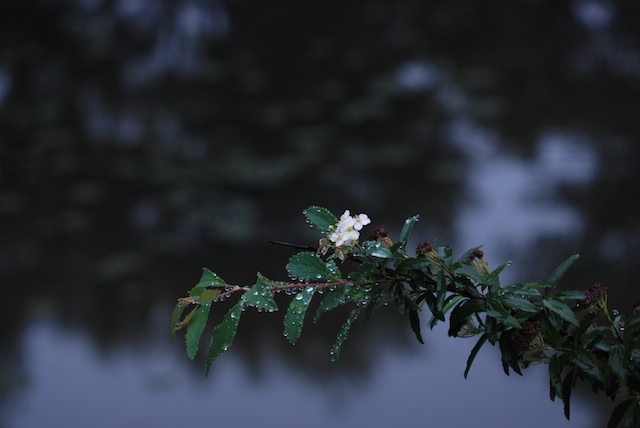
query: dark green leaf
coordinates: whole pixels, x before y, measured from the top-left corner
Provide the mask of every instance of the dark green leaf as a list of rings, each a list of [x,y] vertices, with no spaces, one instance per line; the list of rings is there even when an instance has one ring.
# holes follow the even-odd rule
[[[629,317],[625,322],[625,325],[626,329],[629,329],[640,322],[640,312],[638,312]]]
[[[441,311],[433,314],[429,321],[429,327],[432,329],[436,324],[438,320],[444,321],[444,315],[452,308],[462,300],[465,298],[459,295],[458,295],[451,295],[447,297]]]
[[[502,300],[503,305],[507,308],[511,308],[519,310],[526,312],[535,313],[539,310],[537,306],[528,300],[520,297],[505,296]]]
[[[564,407],[564,413],[567,420],[571,419],[570,418],[570,399],[573,386],[574,379],[575,373],[575,369],[567,374],[564,379],[562,386],[562,396]]]
[[[640,426],[640,401],[636,398],[632,403],[628,410],[627,416],[625,424],[625,427],[630,428],[636,428]]]
[[[175,330],[179,323],[180,318],[185,309],[186,309],[187,305],[178,303],[174,308],[171,315],[170,323],[172,335],[172,340],[176,339],[175,338]]]
[[[304,281],[310,280],[315,281],[325,280],[332,276],[331,272],[321,257],[314,253],[310,252],[301,252],[291,257],[289,262],[286,267],[287,270],[292,277]]]
[[[371,256],[384,259],[391,258],[393,255],[391,250],[386,246],[382,243],[378,241],[365,241],[362,245],[362,255],[366,257]]]
[[[454,274],[464,276],[469,278],[479,284],[484,283],[485,278],[480,272],[471,265],[467,263],[462,263],[457,265],[454,271]]]
[[[406,219],[400,234],[399,241],[401,244],[402,248],[406,249],[406,245],[415,223],[420,217],[416,215]]]
[[[486,341],[488,337],[486,333],[479,338],[479,339],[472,350],[467,360],[467,363],[466,368],[464,374],[464,378],[466,379],[470,370],[472,364],[477,354],[482,346]]]
[[[316,206],[311,206],[306,209],[303,212],[308,221],[319,229],[326,232],[330,230],[330,228],[338,223],[338,219],[327,209],[322,207]]]
[[[631,405],[635,400],[635,398],[631,398],[621,402],[616,406],[612,412],[608,423],[607,428],[616,428]]]
[[[500,273],[508,266],[510,265],[510,262],[505,262],[497,268],[490,273],[485,280],[484,283],[489,286],[489,288],[492,293],[496,293],[498,290],[500,285],[499,278]]]
[[[410,324],[413,331],[416,336],[417,340],[422,344],[424,344],[423,337],[422,339],[421,332],[419,314],[419,312],[415,310],[409,310],[408,317],[409,315]]]
[[[485,309],[483,301],[467,299],[457,305],[452,311],[450,317],[450,325],[448,333],[449,336],[456,336],[462,326],[471,315],[482,311]]]
[[[278,307],[274,299],[270,284],[268,279],[258,273],[258,278],[256,284],[252,286],[250,290],[245,293],[242,297],[245,306],[252,306],[261,310],[265,310],[270,312],[277,311]]]
[[[293,345],[296,342],[300,336],[303,325],[305,314],[312,299],[313,295],[316,290],[315,287],[309,286],[294,296],[290,304],[284,320],[284,334]]]
[[[325,295],[320,304],[318,308],[314,317],[314,322],[317,322],[321,315],[326,312],[331,310],[349,301],[346,296],[346,292],[347,290],[345,286],[337,286],[336,288]]]
[[[345,340],[347,339],[352,323],[356,320],[362,308],[359,307],[352,310],[349,316],[345,322],[342,326],[336,338],[336,340],[330,352],[332,362],[337,362],[340,352]]]
[[[543,305],[548,309],[558,315],[563,319],[579,327],[579,323],[575,316],[574,312],[561,300],[557,298],[553,297],[553,298],[543,300]]]
[[[437,252],[442,262],[445,267],[450,267],[452,263],[453,251],[450,246],[442,246],[437,248]]]
[[[208,375],[212,363],[229,348],[232,344],[236,334],[238,325],[243,309],[243,302],[240,301],[230,309],[224,317],[220,324],[217,325],[213,332],[212,340],[207,357],[205,369],[206,374]]]
[[[478,246],[470,249],[465,252],[456,262],[456,264],[469,264],[469,262],[468,261],[472,254],[481,248],[482,248],[482,246]]]
[[[499,344],[502,355],[502,363],[505,374],[509,375],[509,367],[511,367],[517,374],[522,375],[522,373],[517,360],[517,355],[513,348],[510,332],[503,332],[499,340]]]
[[[547,284],[552,288],[554,288],[562,277],[563,277],[565,273],[568,269],[580,256],[576,254],[571,256],[561,263],[550,275],[548,279]]]
[[[549,362],[549,368],[550,390],[550,397],[553,402],[556,396],[562,398],[562,364],[556,353],[550,357]]]
[[[623,386],[626,382],[627,366],[629,361],[626,354],[623,344],[615,344],[610,347],[609,353],[609,357],[608,361],[613,373],[617,376]]]
[[[185,336],[186,346],[186,351],[189,358],[193,359],[195,356],[199,347],[200,339],[206,325],[211,305],[202,305],[195,310],[187,326],[187,332]]]
[[[567,290],[559,293],[555,296],[565,301],[572,301],[585,299],[586,295],[584,291],[572,290]]]
[[[518,284],[513,284],[505,287],[503,290],[504,293],[509,293],[518,296],[522,297],[527,296],[536,296],[540,295],[539,286],[534,283],[529,283],[525,284],[517,283]]]
[[[225,287],[225,282],[219,276],[208,269],[203,267],[203,272],[201,277],[196,287],[200,288],[207,287]]]
[[[489,298],[486,302],[487,302],[487,306],[486,311],[487,315],[496,319],[502,322],[506,326],[518,329],[522,328],[520,324],[510,313],[498,300]]]
[[[366,326],[371,316],[378,310],[386,304],[393,299],[389,293],[386,292],[375,295],[367,305],[365,311],[364,324]]]
[[[575,346],[571,351],[571,356],[574,360],[577,366],[581,369],[588,375],[594,379],[601,381],[603,380],[601,372],[591,355],[590,352],[583,348]]]

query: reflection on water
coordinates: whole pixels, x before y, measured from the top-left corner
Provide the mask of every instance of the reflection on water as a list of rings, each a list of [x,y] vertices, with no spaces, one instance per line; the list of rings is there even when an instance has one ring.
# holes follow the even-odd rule
[[[199,425],[214,419],[224,426],[300,426],[302,417],[312,420],[304,426],[414,426],[432,421],[436,426],[603,426],[609,404],[589,393],[576,395],[571,422],[564,422],[561,404],[549,402],[544,366],[527,369],[524,378],[503,376],[496,350],[482,350],[467,381],[462,376],[472,342],[447,338],[444,325],[427,334],[425,347],[417,344],[404,320],[386,310],[367,330],[356,326],[338,365],[330,365],[328,352],[345,314],[308,326],[296,347],[282,337],[282,314],[244,316],[236,343],[204,380],[202,357],[189,361],[180,342],[172,346],[168,333],[169,308],[197,281],[202,266],[210,267],[231,283],[252,283],[258,270],[267,277],[284,278],[289,249],[269,246],[269,238],[311,244],[318,238],[304,223],[301,210],[312,204],[364,213],[395,234],[406,217],[421,214],[413,239],[455,244],[457,251],[483,244],[492,267],[511,259],[504,281],[543,280],[553,267],[572,253],[582,256],[566,277],[566,287],[585,288],[597,281],[609,287],[612,305],[626,312],[638,294],[633,284],[640,245],[640,219],[634,198],[638,193],[640,40],[637,5],[616,6],[593,0],[524,2],[488,7],[471,2],[362,1],[304,6],[289,0],[270,2],[85,0],[54,2],[14,2],[0,17],[0,276],[2,289],[0,347],[0,422],[9,427],[52,426],[173,426],[184,422]]]

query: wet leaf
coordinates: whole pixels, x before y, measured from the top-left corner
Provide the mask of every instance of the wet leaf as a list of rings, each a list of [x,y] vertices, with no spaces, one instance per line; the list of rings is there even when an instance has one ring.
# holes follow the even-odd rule
[[[306,209],[303,212],[308,221],[322,231],[328,232],[330,228],[338,223],[338,219],[327,209],[322,207],[316,206],[311,206]]]
[[[609,353],[609,357],[608,361],[612,371],[620,380],[623,385],[626,384],[627,365],[629,361],[626,355],[624,347],[622,344],[615,344],[610,347]]]
[[[322,314],[335,308],[343,304],[350,300],[346,296],[346,286],[338,286],[333,290],[326,294],[322,300],[318,308],[314,317],[314,322],[317,322]]]
[[[464,374],[464,378],[466,379],[470,370],[472,364],[477,354],[482,346],[486,341],[488,337],[487,334],[483,334],[479,339],[474,347],[471,352],[467,360],[467,363],[466,368]]]
[[[315,287],[309,286],[294,296],[290,304],[284,320],[285,329],[284,334],[293,345],[299,338],[302,329],[305,315],[314,293],[316,291]]]
[[[289,262],[286,267],[291,277],[304,281],[315,281],[326,280],[330,278],[332,274],[327,265],[318,254],[310,252],[301,252],[291,257]]]
[[[186,351],[189,358],[193,359],[195,356],[199,347],[200,339],[206,325],[211,306],[209,305],[201,305],[193,311],[193,315],[191,317],[187,326],[187,332],[185,336],[186,347]]]
[[[336,340],[331,350],[331,359],[333,363],[337,362],[342,347],[344,343],[347,338],[352,324],[357,318],[362,309],[363,308],[359,307],[352,310],[349,316],[345,322],[342,326],[336,338]]]
[[[226,285],[224,280],[221,279],[218,275],[214,273],[210,270],[206,268],[203,268],[203,272],[201,277],[196,287],[202,288],[205,287],[223,287]]]
[[[414,224],[418,221],[419,217],[420,216],[416,215],[405,220],[403,227],[400,234],[399,241],[403,249],[406,249],[406,245],[413,228]]]
[[[252,286],[250,290],[245,293],[242,298],[246,306],[251,306],[271,312],[278,310],[278,307],[274,299],[270,284],[267,278],[258,273],[258,278],[256,284]]]
[[[240,301],[227,312],[220,324],[218,324],[213,333],[211,345],[208,352],[205,369],[205,372],[208,376],[212,363],[230,347],[236,335],[238,325],[242,312],[244,302]]]

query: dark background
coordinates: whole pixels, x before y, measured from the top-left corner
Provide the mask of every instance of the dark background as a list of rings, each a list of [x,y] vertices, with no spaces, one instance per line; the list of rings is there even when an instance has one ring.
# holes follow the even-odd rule
[[[338,365],[329,364],[329,349],[345,314],[336,314],[306,327],[299,344],[291,347],[282,335],[282,313],[244,315],[235,344],[204,380],[202,357],[189,362],[182,343],[170,344],[169,311],[197,280],[204,265],[234,284],[252,284],[256,271],[283,280],[290,249],[268,245],[269,238],[315,245],[319,237],[305,225],[301,210],[316,203],[340,215],[344,209],[364,213],[397,235],[405,218],[420,213],[413,240],[453,245],[458,253],[482,243],[492,267],[511,259],[504,281],[544,281],[550,270],[571,254],[582,254],[564,281],[565,288],[583,289],[598,281],[609,288],[611,306],[628,313],[639,294],[637,283],[640,225],[638,213],[640,142],[640,6],[632,1],[399,1],[301,2],[297,1],[30,0],[0,5],[0,288],[0,425],[8,427],[81,426],[172,426],[183,424],[233,426],[432,426],[604,426],[611,404],[587,391],[576,395],[571,422],[564,422],[561,403],[549,402],[545,365],[526,370],[524,379],[504,376],[496,350],[483,349],[467,381],[461,378],[472,341],[446,338],[445,326],[426,332],[427,345],[417,345],[405,321],[387,310],[366,329],[356,323]]]

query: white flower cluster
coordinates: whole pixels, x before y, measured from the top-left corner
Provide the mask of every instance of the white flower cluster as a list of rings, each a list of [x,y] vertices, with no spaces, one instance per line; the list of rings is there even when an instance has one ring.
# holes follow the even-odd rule
[[[371,223],[371,221],[366,214],[360,214],[356,216],[351,216],[349,210],[345,210],[335,228],[328,238],[334,243],[336,247],[349,246],[355,244],[359,238],[359,232],[363,227],[363,226]]]

